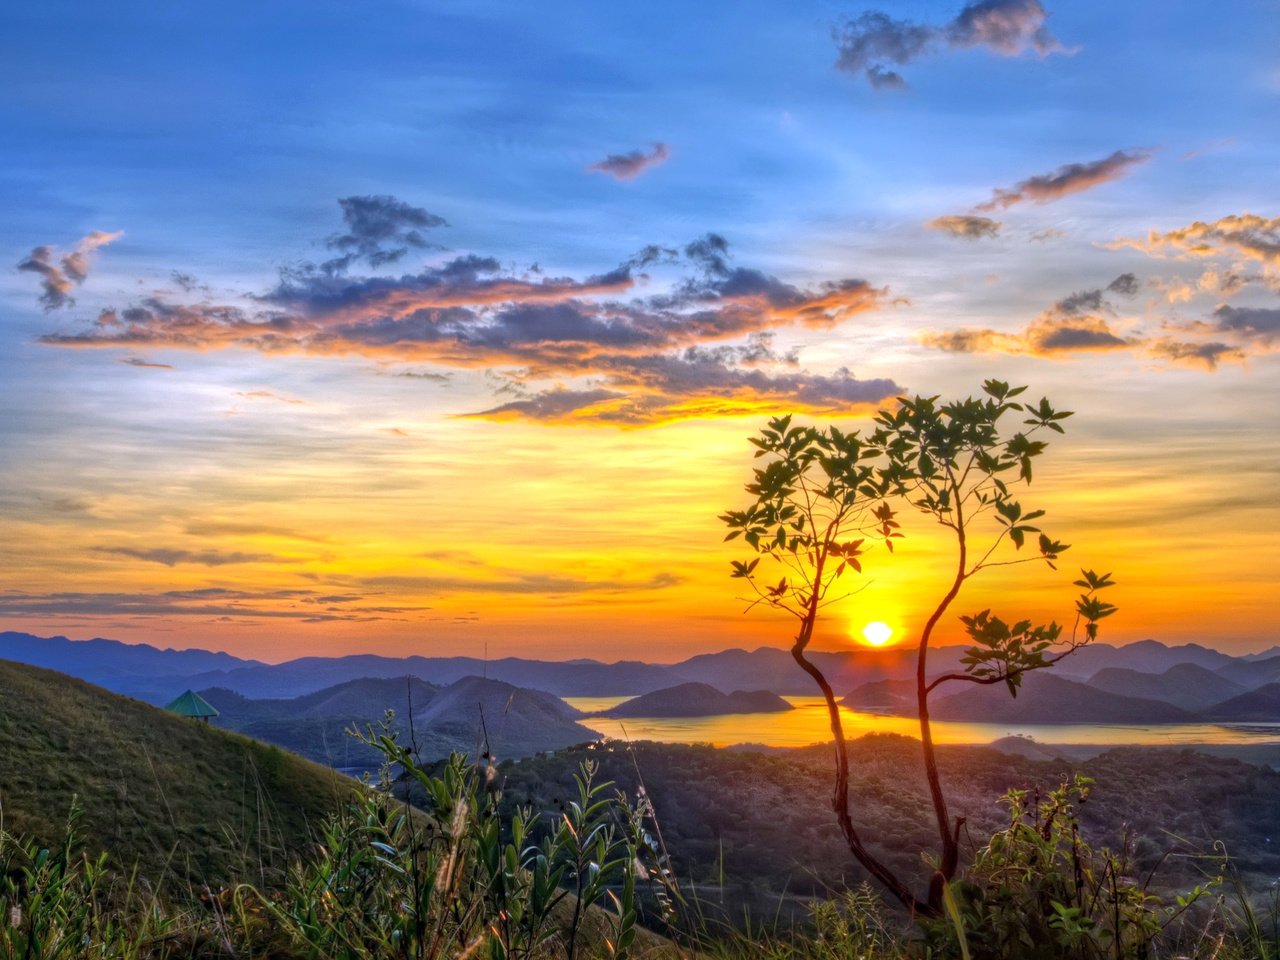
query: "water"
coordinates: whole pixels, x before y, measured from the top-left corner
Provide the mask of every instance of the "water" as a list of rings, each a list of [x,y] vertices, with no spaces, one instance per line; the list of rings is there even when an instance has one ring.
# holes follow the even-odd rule
[[[825,706],[821,697],[785,697],[796,709],[786,713],[723,715],[693,718],[633,718],[622,720],[594,717],[583,720],[584,725],[610,738],[680,743],[707,743],[719,746],[747,743],[781,747],[796,747],[831,741],[831,734]],[[1204,744],[1235,745],[1280,744],[1280,724],[1161,724],[1139,725],[1062,724],[1010,725],[1011,724],[933,721],[934,741],[941,744],[984,744],[1011,735],[1026,736],[1045,744],[1128,745],[1181,745]],[[919,736],[916,719],[841,709],[845,733],[851,739],[873,732],[894,733]],[[573,697],[564,700],[586,713],[609,709],[629,697]]]

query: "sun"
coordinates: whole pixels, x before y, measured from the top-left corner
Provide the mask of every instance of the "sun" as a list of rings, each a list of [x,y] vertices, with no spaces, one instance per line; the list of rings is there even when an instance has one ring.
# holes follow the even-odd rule
[[[893,635],[893,630],[885,623],[881,621],[873,621],[863,627],[861,632],[865,643],[873,647],[881,647],[889,643]]]

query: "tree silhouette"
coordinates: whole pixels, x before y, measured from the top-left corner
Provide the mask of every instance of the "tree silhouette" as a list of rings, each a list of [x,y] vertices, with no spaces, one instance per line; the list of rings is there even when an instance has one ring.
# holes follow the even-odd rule
[[[1046,399],[1033,406],[1013,400],[1027,389],[988,379],[981,396],[939,404],[937,397],[901,398],[896,409],[879,411],[871,434],[793,425],[791,416],[774,419],[752,442],[763,462],[745,489],[755,500],[744,509],[720,516],[730,529],[726,540],[741,538],[757,555],[747,561],[732,561],[732,577],[746,581],[755,592],[750,606],[764,604],[786,612],[799,621],[790,652],[799,666],[814,679],[825,700],[834,741],[833,807],[841,833],[852,855],[910,911],[930,915],[940,913],[946,889],[958,871],[960,818],[951,818],[938,770],[929,713],[929,695],[946,683],[1005,684],[1014,697],[1026,672],[1048,667],[1098,636],[1098,623],[1117,609],[1097,596],[1112,583],[1110,576],[1082,570],[1071,634],[1055,622],[1007,621],[986,610],[959,618],[970,640],[960,671],[929,676],[928,649],[937,626],[969,581],[984,570],[1030,563],[1054,565],[1068,546],[1049,537],[1034,525],[1045,511],[1025,509],[1014,495],[1032,483],[1034,462],[1048,447],[1043,432],[1064,433],[1061,422],[1072,414],[1054,410]],[[936,871],[923,898],[868,850],[850,811],[848,754],[839,707],[829,681],[806,653],[822,610],[860,588],[838,591],[847,573],[860,573],[867,548],[879,542],[890,552],[903,533],[897,515],[906,506],[951,534],[955,568],[918,637],[915,678],[923,763],[940,840]],[[1010,414],[1022,414],[1021,428],[1006,436],[999,422]],[[764,559],[783,568],[779,581],[765,578],[759,566]],[[1035,551],[1019,554],[1030,541]]]

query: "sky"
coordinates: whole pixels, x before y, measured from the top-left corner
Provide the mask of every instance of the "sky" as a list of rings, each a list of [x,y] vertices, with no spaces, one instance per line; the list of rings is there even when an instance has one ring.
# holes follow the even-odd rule
[[[1280,643],[1280,430],[1280,10],[1274,2],[1195,4],[980,0],[974,3],[745,2],[620,4],[483,2],[50,3],[8,8],[0,41],[0,541],[0,629],[214,649],[266,660],[350,653],[673,659],[724,648],[787,645],[793,625],[743,603],[718,514],[744,506],[753,460],[747,439],[776,414],[856,430],[902,395],[968,396],[998,377],[1076,413],[1042,459],[1027,504],[1047,509],[1044,529],[1073,546],[1059,571],[1020,566],[985,572],[954,611],[1069,619],[1077,566],[1113,572],[1119,615],[1103,624],[1105,641],[1199,642],[1238,654]],[[830,610],[818,643],[838,650],[878,619],[909,640],[946,584],[950,547],[921,519],[907,517],[896,554],[871,553],[858,593]]]

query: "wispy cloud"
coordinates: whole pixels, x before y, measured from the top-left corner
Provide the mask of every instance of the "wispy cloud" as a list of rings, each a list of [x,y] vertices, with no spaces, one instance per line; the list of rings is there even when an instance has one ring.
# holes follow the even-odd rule
[[[978,47],[1009,57],[1033,52],[1043,58],[1052,53],[1064,51],[1064,46],[1048,31],[1046,11],[1038,0],[982,0],[967,5],[951,20],[942,24],[922,24],[896,19],[881,11],[870,11],[841,22],[833,32],[838,51],[836,66],[841,71],[862,75],[874,89],[902,89],[907,82],[894,67],[903,67],[942,48],[967,49]]]
[[[96,552],[114,555],[160,564],[171,567],[181,564],[189,564],[213,567],[227,565],[257,563],[294,563],[298,560],[269,554],[234,551],[204,550],[191,550],[176,548],[138,548],[122,546],[99,546],[93,548]]]
[[[664,142],[656,142],[648,153],[639,149],[621,154],[610,154],[606,158],[587,167],[587,171],[606,174],[618,180],[627,180],[635,178],[668,160],[671,152]]]
[[[1096,161],[1066,164],[1051,173],[1036,175],[1020,181],[1010,188],[998,188],[994,190],[992,199],[975,207],[976,211],[987,212],[1005,209],[1024,202],[1047,203],[1123,177],[1135,166],[1147,162],[1152,154],[1145,150],[1117,151],[1108,156]]]
[[[596,579],[544,573],[522,573],[492,578],[481,578],[382,576],[363,578],[358,581],[363,587],[385,589],[405,594],[450,594],[475,592],[479,593],[557,595],[586,593],[590,592],[617,593],[664,590],[682,583],[682,577],[668,572],[660,572],[644,579],[604,578]]]
[[[169,370],[175,370],[173,365],[164,363],[148,361],[139,357],[126,357],[119,360],[120,363],[139,368]]]
[[[99,249],[113,242],[123,235],[123,231],[107,232],[95,230],[83,237],[70,252],[60,253],[51,245],[36,246],[17,266],[18,271],[34,273],[40,276],[41,290],[40,299],[47,312],[71,305],[75,302],[71,295],[73,288],[86,280],[90,272],[92,255]]]
[[[960,239],[975,240],[983,238],[993,238],[998,236],[1003,225],[998,221],[988,217],[973,215],[946,215],[931,220],[924,224],[927,228],[940,231]]]
[[[318,607],[314,601],[321,595],[315,591],[299,590],[248,591],[223,588],[200,588],[191,590],[152,592],[75,592],[30,593],[13,591],[0,593],[0,617],[61,617],[95,619],[107,616],[125,616],[137,618],[199,618],[241,622],[247,619],[280,619],[308,623],[333,622],[368,622],[415,619],[432,608],[421,604],[365,605],[334,604]]]

